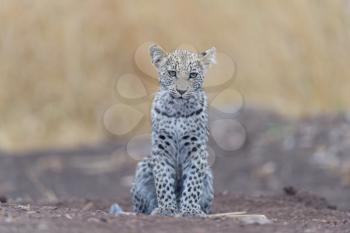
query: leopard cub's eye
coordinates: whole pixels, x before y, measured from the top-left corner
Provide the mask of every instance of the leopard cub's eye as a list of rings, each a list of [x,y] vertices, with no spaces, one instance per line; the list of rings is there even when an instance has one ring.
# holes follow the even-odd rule
[[[172,70],[169,70],[168,73],[171,77],[175,77],[176,75],[176,71]]]
[[[189,78],[196,78],[198,74],[199,73],[191,72],[189,76]]]

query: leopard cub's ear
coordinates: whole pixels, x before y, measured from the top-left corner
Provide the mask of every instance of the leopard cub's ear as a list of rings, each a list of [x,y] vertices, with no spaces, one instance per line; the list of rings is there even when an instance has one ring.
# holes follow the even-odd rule
[[[161,67],[160,66],[165,60],[167,56],[167,53],[159,46],[155,44],[154,44],[150,46],[149,50],[153,65],[157,68]]]
[[[208,68],[211,64],[215,64],[216,62],[216,48],[214,47],[211,48],[203,52],[201,52],[199,53],[199,57],[205,69],[209,69]]]

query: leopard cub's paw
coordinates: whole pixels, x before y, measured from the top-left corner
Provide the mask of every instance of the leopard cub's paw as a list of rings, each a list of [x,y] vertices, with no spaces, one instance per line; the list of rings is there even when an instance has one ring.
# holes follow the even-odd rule
[[[189,209],[181,210],[181,216],[184,217],[199,217],[204,218],[208,216],[199,208],[193,208]]]
[[[157,207],[159,208],[155,208],[151,213],[151,215],[168,216],[179,216],[178,210],[175,208],[171,208]]]

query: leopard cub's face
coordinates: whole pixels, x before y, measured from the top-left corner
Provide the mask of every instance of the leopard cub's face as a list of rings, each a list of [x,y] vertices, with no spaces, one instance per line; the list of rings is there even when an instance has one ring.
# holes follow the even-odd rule
[[[212,48],[200,53],[196,53],[185,50],[176,50],[168,54],[162,48],[157,45],[152,45],[150,48],[150,53],[152,61],[158,72],[160,81],[160,89],[167,91],[175,98],[188,99],[202,90],[204,78],[206,72],[210,65],[210,64],[215,63],[215,47]]]

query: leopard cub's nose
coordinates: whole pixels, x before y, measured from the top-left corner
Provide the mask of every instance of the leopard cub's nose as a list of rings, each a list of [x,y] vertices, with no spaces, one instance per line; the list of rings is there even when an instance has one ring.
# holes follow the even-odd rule
[[[187,91],[185,90],[176,89],[179,94],[182,95]]]

